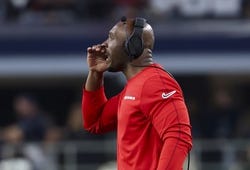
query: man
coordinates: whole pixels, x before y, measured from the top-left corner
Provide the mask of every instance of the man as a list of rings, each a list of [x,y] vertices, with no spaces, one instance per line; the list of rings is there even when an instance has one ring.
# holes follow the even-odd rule
[[[185,159],[189,152],[192,146],[191,128],[188,114],[181,89],[175,79],[159,65],[154,63],[152,57],[152,51],[154,43],[154,34],[150,25],[142,18],[128,19],[124,17],[110,30],[108,39],[102,44],[92,46],[87,49],[87,59],[89,71],[84,90],[82,104],[84,128],[93,133],[102,133],[114,130],[117,130],[117,161],[119,170],[181,170]],[[115,72],[121,71],[125,76],[127,80],[127,84],[121,93],[107,100],[104,93],[103,80],[103,73],[108,70]]]

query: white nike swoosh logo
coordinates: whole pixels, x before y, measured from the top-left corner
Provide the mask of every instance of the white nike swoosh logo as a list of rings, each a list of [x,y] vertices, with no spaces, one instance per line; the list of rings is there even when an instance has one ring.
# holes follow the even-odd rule
[[[165,99],[169,98],[170,97],[175,93],[176,93],[175,89],[174,91],[172,91],[168,93],[163,92],[162,94],[162,98]]]

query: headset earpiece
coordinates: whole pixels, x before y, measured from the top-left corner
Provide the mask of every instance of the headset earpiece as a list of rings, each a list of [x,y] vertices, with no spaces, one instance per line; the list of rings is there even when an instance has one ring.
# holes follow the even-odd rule
[[[134,24],[134,28],[131,35],[128,37],[127,38],[125,44],[125,50],[128,55],[129,56],[131,61],[134,59],[138,58],[143,52],[144,48],[144,44],[142,36],[144,25],[145,27],[146,20],[143,18],[136,18]]]

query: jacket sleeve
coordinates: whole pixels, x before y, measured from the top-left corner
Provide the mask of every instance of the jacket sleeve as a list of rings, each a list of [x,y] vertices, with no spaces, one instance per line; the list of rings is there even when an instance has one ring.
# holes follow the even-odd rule
[[[187,109],[183,99],[182,92],[177,82],[173,79],[169,77],[160,76],[156,76],[151,78],[146,81],[142,90],[141,101],[141,110],[149,120],[159,135],[162,142],[162,148],[158,164],[157,170],[166,170],[164,169],[173,170],[181,170],[183,165],[184,160],[192,146],[191,128]]]
[[[111,131],[116,129],[117,125],[117,111],[119,99],[119,95],[115,96],[108,100],[107,99],[104,92],[104,87],[101,87],[101,88],[95,91],[89,91],[83,90],[82,101],[82,111],[83,125],[86,130],[91,132],[94,133],[103,133]]]

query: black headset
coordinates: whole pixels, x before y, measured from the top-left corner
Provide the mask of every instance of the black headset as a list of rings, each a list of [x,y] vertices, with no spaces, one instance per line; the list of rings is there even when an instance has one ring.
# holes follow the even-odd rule
[[[133,26],[134,28],[131,35],[129,36],[126,28],[127,39],[126,37],[125,46],[124,44],[125,51],[129,57],[131,61],[138,58],[143,52],[144,48],[144,44],[142,36],[143,30],[144,27],[146,23],[146,19],[137,17],[138,18],[135,18],[134,24]],[[127,20],[126,17],[122,17],[121,20],[123,22],[125,22]]]

